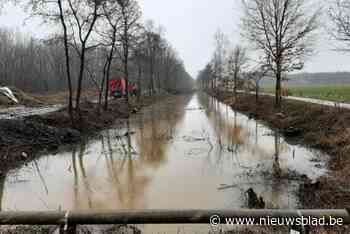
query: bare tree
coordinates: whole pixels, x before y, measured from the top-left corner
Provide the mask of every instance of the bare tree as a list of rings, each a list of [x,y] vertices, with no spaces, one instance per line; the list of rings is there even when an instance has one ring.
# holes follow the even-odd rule
[[[121,8],[119,4],[118,0],[110,0],[106,1],[102,4],[104,20],[101,25],[102,30],[98,33],[102,36],[103,44],[108,49],[106,54],[106,58],[105,65],[103,71],[103,78],[102,85],[106,79],[105,90],[105,96],[104,109],[107,110],[108,108],[109,86],[111,68],[117,47],[117,41],[122,27],[121,23],[122,19],[122,15]]]
[[[197,81],[198,82],[200,87],[204,90],[207,90],[211,88],[211,79],[213,78],[212,74],[211,65],[209,64],[208,63],[204,69],[200,71],[198,76]]]
[[[237,100],[237,92],[238,82],[239,76],[241,72],[248,60],[247,56],[246,55],[246,49],[238,45],[234,49],[230,54],[229,56],[228,63],[230,73],[233,75],[234,83],[234,91],[233,89],[235,99]]]
[[[119,38],[122,45],[122,57],[121,55],[123,66],[124,74],[126,81],[126,97],[128,102],[129,94],[129,89],[128,91],[129,83],[129,72],[128,65],[129,67],[130,50],[132,47],[131,43],[135,41],[134,37],[136,36],[138,29],[139,31],[139,26],[138,22],[141,17],[141,13],[140,8],[136,0],[117,0],[121,9],[121,28],[122,26],[121,32]]]
[[[24,91],[40,93],[50,91],[68,90],[67,83],[65,65],[65,58],[63,41],[61,36],[58,38],[50,40],[39,40],[31,37],[25,36],[21,33],[13,31],[9,29],[0,29],[0,83],[5,85],[18,87]]]
[[[156,32],[156,30],[153,21],[150,20],[146,22],[145,29],[145,36],[146,56],[148,57],[149,65],[149,89],[150,95],[153,95],[155,91],[155,77],[154,79],[157,55],[159,51],[160,46],[161,38],[160,34]]]
[[[176,52],[166,40],[166,39],[162,37],[159,28],[154,27],[153,22],[148,21],[144,29],[139,32],[137,43],[133,49],[133,55],[132,60],[137,68],[137,78],[139,90],[141,92],[141,83],[148,87],[150,95],[154,94],[156,86],[159,90],[164,88],[166,91],[175,93],[179,91],[183,88],[190,88],[192,85],[183,85],[191,78],[187,75],[182,62],[178,57]],[[148,79],[141,79],[141,75],[145,75],[149,74]]]
[[[332,4],[328,12],[331,19],[332,25],[330,30],[329,31],[332,37],[336,40],[342,43],[345,47],[349,47],[350,45],[350,1],[346,0],[333,0],[333,4]],[[350,50],[347,48],[341,48],[340,50],[342,51],[349,52]]]
[[[141,37],[142,43],[138,44],[141,25],[137,23],[140,14],[137,1],[113,0],[28,0],[28,4],[22,2],[32,15],[42,17],[44,23],[51,27],[57,27],[53,34],[43,40],[32,38],[22,34],[0,28],[0,82],[6,85],[12,85],[24,90],[34,92],[45,92],[54,87],[53,91],[69,89],[69,111],[72,118],[74,110],[73,105],[74,98],[73,93],[77,90],[76,103],[78,111],[82,88],[96,87],[99,93],[100,104],[102,104],[102,93],[104,90],[108,94],[108,82],[106,78],[109,72],[124,73],[132,82],[138,73],[139,91],[147,85],[147,79],[140,79],[147,69],[152,60],[153,73],[157,74],[158,86],[177,91],[191,83],[191,78],[186,71],[182,63],[170,46],[155,30],[151,32],[152,46],[148,47],[145,34]],[[152,56],[148,56],[147,48],[155,49]],[[101,34],[105,35],[101,41]]]
[[[255,46],[259,50],[263,53],[265,62],[275,74],[276,79],[275,102],[277,107],[281,107],[281,87],[282,73],[302,69],[306,58],[312,51],[312,47],[315,31],[318,27],[318,20],[319,10],[315,10],[308,6],[306,0],[243,0],[245,15],[242,20],[243,26],[243,35],[251,41]]]
[[[221,80],[223,77],[225,62],[227,54],[227,48],[229,43],[227,37],[221,30],[217,30],[217,31],[214,36],[215,48],[215,49],[212,60],[212,69],[214,77],[213,76],[212,85],[212,89],[216,89],[217,88],[218,80]]]
[[[63,34],[62,38],[64,43],[65,58],[66,66],[66,71],[67,81],[69,93],[69,97],[68,106],[69,114],[73,124],[73,92],[72,79],[70,65],[70,60],[69,45],[68,40],[69,42],[68,26],[67,28],[69,14],[67,12],[64,6],[64,0],[58,0],[54,1],[46,0],[30,0],[28,6],[30,6],[33,16],[38,16],[43,17],[45,21],[50,23],[52,22],[61,24]]]
[[[102,105],[102,96],[104,93],[105,87],[106,73],[109,56],[109,52],[107,47],[104,47],[100,46],[102,47],[97,47],[89,51],[87,61],[86,59],[86,64],[85,69],[90,79],[87,81],[90,81],[88,86],[89,88],[91,83],[93,87],[95,87],[98,93],[98,111]]]
[[[29,0],[29,5],[32,11],[32,16],[41,16],[44,20],[44,22],[59,24],[61,25],[63,35],[58,36],[64,43],[67,81],[69,92],[69,112],[72,118],[73,101],[72,66],[72,54],[70,50],[72,44],[79,56],[79,70],[77,78],[76,95],[76,109],[79,110],[80,99],[85,69],[86,54],[89,48],[90,48],[88,42],[98,17],[100,16],[99,9],[103,0],[79,1],[81,0]]]
[[[63,38],[65,51],[66,63],[66,68],[68,85],[69,93],[69,113],[72,123],[73,124],[74,124],[73,111],[73,100],[72,96],[73,96],[72,82],[70,70],[70,60],[68,44],[68,39],[67,26],[65,18],[65,14],[62,5],[62,0],[57,0],[57,3],[59,7],[59,14],[60,20],[63,30]]]
[[[71,17],[69,19],[69,24],[71,28],[73,42],[80,59],[80,60],[77,89],[76,96],[76,104],[75,109],[79,112],[81,92],[82,90],[82,84],[84,76],[86,55],[87,51],[91,48],[88,43],[92,32],[93,32],[94,27],[97,20],[101,14],[99,11],[103,2],[102,0],[83,1],[77,0],[67,0],[68,6],[67,10],[68,10]],[[75,40],[78,39],[78,42]]]
[[[269,67],[265,65],[258,65],[258,67],[253,69],[245,74],[247,79],[248,79],[248,82],[252,82],[254,86],[255,90],[255,100],[257,104],[259,101],[260,83],[262,79],[268,75],[269,71]]]
[[[166,41],[161,38],[159,45],[158,52],[158,54],[156,58],[156,75],[157,81],[158,91],[161,92],[163,84],[162,83],[163,79],[161,77],[162,70],[164,66],[164,62],[165,58],[164,59],[166,49],[167,49]]]
[[[164,74],[165,80],[167,80],[166,85],[166,90],[169,91],[171,90],[171,86],[172,87],[175,85],[171,75],[174,71],[175,70],[179,60],[176,53],[171,47],[169,44],[164,50],[163,60]]]
[[[146,33],[142,30],[140,30],[137,37],[135,37],[136,41],[134,45],[133,54],[133,59],[135,62],[137,69],[137,84],[138,90],[137,97],[139,103],[143,92],[142,85],[142,76],[144,72],[144,67],[147,59],[146,50],[146,42],[144,37]],[[140,29],[142,28],[141,26]]]

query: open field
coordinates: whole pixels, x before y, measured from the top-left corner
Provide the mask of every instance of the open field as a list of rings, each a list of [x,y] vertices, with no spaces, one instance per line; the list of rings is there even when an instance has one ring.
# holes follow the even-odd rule
[[[324,100],[344,102],[350,102],[350,84],[346,84],[342,85],[289,85],[286,87],[289,91],[291,96],[295,96],[302,97],[312,98]],[[274,93],[274,86],[270,85],[268,86],[263,86],[262,88],[263,92]]]

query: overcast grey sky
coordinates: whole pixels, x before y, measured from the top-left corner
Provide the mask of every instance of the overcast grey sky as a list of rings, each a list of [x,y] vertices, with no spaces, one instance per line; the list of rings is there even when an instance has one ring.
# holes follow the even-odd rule
[[[178,52],[190,74],[195,77],[198,71],[203,68],[210,59],[212,54],[214,45],[213,38],[214,33],[219,29],[226,33],[233,44],[238,43],[240,39],[239,33],[240,1],[236,0],[222,0],[218,1],[208,0],[139,0],[143,13],[143,19],[152,19],[158,24],[162,25],[165,29],[165,36]],[[307,63],[304,71],[309,72],[350,71],[350,54],[343,54],[332,51],[333,46],[325,33],[321,33],[322,39],[316,48],[317,54],[311,59]],[[38,26],[38,22],[30,22],[26,25],[22,25],[26,15],[21,10],[15,7],[7,7],[0,18],[0,26],[15,28],[21,31],[39,36],[44,34],[46,29]]]

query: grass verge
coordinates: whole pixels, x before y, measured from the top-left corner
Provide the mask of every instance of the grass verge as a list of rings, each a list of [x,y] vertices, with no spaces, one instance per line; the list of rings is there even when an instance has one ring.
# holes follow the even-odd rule
[[[290,96],[294,96],[324,100],[350,103],[350,84],[345,84],[343,85],[288,85],[284,88],[287,88]],[[263,92],[271,93],[275,93],[275,86],[264,86],[262,88]]]
[[[273,97],[265,96],[261,96],[257,105],[252,95],[244,94],[239,95],[239,99],[232,103],[232,93],[212,93],[213,96],[226,103],[231,104],[233,108],[252,117],[265,122],[271,127],[285,134],[288,138],[292,137],[293,141],[314,148],[320,149],[331,156],[329,167],[330,171],[328,175],[320,178],[318,186],[306,187],[301,186],[300,195],[301,204],[303,208],[318,208],[322,209],[327,208],[337,208],[342,209],[346,207],[350,207],[350,190],[348,181],[350,177],[350,110],[324,106],[297,101],[288,100],[284,100],[281,110],[275,109]]]

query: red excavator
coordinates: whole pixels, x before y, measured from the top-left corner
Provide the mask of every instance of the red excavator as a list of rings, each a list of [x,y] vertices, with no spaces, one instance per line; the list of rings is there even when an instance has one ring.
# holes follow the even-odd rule
[[[125,77],[115,77],[109,81],[110,96],[114,97],[115,98],[121,98],[126,96],[126,81]],[[129,83],[128,87],[128,91],[130,96],[136,96],[138,90],[136,85],[132,83]]]

